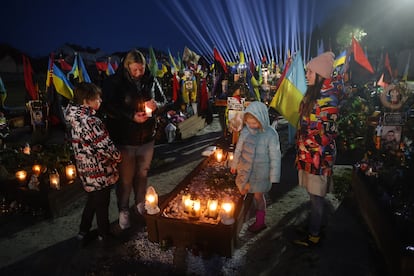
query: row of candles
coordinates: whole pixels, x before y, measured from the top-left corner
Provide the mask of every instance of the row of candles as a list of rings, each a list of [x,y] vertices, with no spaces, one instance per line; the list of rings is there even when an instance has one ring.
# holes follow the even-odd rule
[[[214,151],[214,155],[218,163],[224,161],[225,155],[225,154],[223,150],[224,149],[218,148]],[[226,161],[231,162],[233,159],[233,152],[229,151],[228,153],[227,151],[227,157]],[[230,165],[229,163],[228,165]]]
[[[234,202],[229,200],[225,200],[219,205],[219,199],[209,199],[207,202],[207,207],[205,211],[205,216],[215,219],[220,215],[220,219],[222,223],[228,225],[233,224],[235,220],[233,216],[234,212]],[[200,199],[192,199],[191,194],[186,194],[182,196],[181,200],[184,211],[188,216],[195,219],[200,218],[202,212],[201,207],[201,203]],[[152,215],[157,214],[161,211],[158,206],[158,195],[155,190],[151,185],[147,190],[145,199],[145,208],[148,214]]]
[[[221,222],[224,224],[230,224],[234,223],[233,212],[234,214],[234,203],[228,199],[228,201],[224,200],[219,206],[219,199],[208,199],[206,209],[204,213],[206,217],[216,219],[220,213]],[[190,217],[199,218],[201,215],[201,203],[200,199],[191,199],[191,194],[183,195],[181,200],[183,205],[184,210]]]
[[[50,187],[60,191],[61,186],[59,171],[55,169],[49,172],[49,179]],[[76,166],[70,162],[65,166],[65,172],[66,178],[69,184],[74,182],[77,176]],[[37,181],[37,179],[42,173],[46,171],[46,167],[36,162],[31,168],[32,170],[32,178],[35,177]],[[15,176],[18,182],[22,183],[26,183],[28,176],[28,171],[22,169],[16,170]],[[31,155],[31,149],[30,144],[26,143],[21,152],[26,155]]]
[[[225,200],[219,205],[219,199],[209,199],[207,202],[207,207],[204,213],[207,217],[215,219],[220,215],[220,219],[222,223],[228,225],[233,224],[235,220],[233,216],[234,212],[234,202],[229,200]],[[191,194],[186,194],[182,196],[181,200],[184,211],[189,217],[194,218],[200,218],[202,212],[201,207],[201,203],[200,199],[192,199]],[[158,205],[158,195],[153,187],[150,185],[147,189],[145,201],[145,208],[148,214],[152,215],[156,214],[160,212]],[[233,152],[229,151],[226,157],[224,151],[220,148],[216,148],[214,152],[214,156],[217,162],[227,161],[229,167],[230,163],[233,159]]]
[[[53,170],[49,173],[49,177],[50,187],[58,190],[61,188],[60,177],[59,173],[57,170]],[[70,163],[65,166],[65,174],[66,178],[68,181],[68,183],[72,183],[76,178],[77,176],[76,167],[74,164]],[[26,183],[28,175],[27,171],[23,169],[19,169],[15,174],[16,179],[21,183]],[[32,167],[32,174],[37,177],[39,177],[42,172],[45,171],[45,167],[39,164],[34,164]]]

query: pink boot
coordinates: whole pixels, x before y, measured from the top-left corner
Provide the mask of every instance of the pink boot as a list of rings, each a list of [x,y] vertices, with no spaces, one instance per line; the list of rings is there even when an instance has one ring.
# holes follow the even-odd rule
[[[263,230],[267,227],[265,224],[265,210],[257,210],[256,213],[256,219],[255,223],[254,223],[248,227],[248,231],[252,232],[253,233],[258,233]]]

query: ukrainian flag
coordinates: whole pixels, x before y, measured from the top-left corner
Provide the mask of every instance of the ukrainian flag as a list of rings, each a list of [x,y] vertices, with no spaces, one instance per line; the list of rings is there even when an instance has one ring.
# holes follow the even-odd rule
[[[270,104],[270,106],[276,109],[292,126],[297,127],[299,119],[299,107],[302,99],[307,87],[304,68],[301,56],[299,52],[294,56],[293,56],[289,65],[285,66],[285,70],[282,76],[282,80]]]
[[[335,68],[341,65],[345,64],[346,58],[346,52],[348,51],[344,50],[343,52],[338,55],[338,56],[334,61],[333,67]]]

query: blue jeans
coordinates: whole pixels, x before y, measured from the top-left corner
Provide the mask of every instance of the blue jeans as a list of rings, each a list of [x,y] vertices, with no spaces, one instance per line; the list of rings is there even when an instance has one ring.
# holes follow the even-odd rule
[[[116,190],[119,211],[124,211],[129,209],[129,200],[132,189],[134,193],[135,204],[145,201],[145,197],[147,186],[147,178],[154,152],[154,141],[141,145],[136,146],[128,145],[119,145],[118,147],[121,152],[122,157],[122,161],[119,166],[120,179],[117,185]]]
[[[321,227],[323,214],[324,204],[324,197],[318,196],[319,195],[314,195],[309,193],[311,206],[311,210],[309,226],[309,233],[314,236],[319,236]]]

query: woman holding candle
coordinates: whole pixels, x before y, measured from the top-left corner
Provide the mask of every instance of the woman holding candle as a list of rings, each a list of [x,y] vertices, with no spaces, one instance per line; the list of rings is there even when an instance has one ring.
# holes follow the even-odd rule
[[[99,108],[101,104],[101,90],[94,83],[82,83],[78,84],[74,91],[74,96],[75,104],[68,104],[65,113],[65,118],[71,127],[71,141],[75,156],[78,173],[84,189],[87,193],[87,201],[82,214],[78,239],[83,240],[88,233],[92,225],[93,218],[96,214],[99,238],[101,240],[107,239],[110,235],[110,229],[108,209],[110,201],[110,197],[111,187],[118,181],[118,174],[117,165],[121,160],[121,154],[112,141],[106,128],[101,119],[96,116],[96,112]]]
[[[145,212],[144,205],[147,186],[147,176],[153,156],[156,130],[156,115],[167,102],[166,98],[157,79],[150,72],[147,67],[145,57],[140,51],[133,49],[127,53],[121,65],[115,74],[106,79],[103,84],[103,108],[107,118],[107,124],[110,135],[121,152],[123,159],[120,165],[120,180],[116,188],[119,212],[119,224],[122,229],[130,227],[129,210],[129,200],[132,190],[134,191],[135,205],[134,210],[141,215]]]
[[[281,154],[279,136],[277,132],[270,124],[269,116],[267,107],[264,103],[258,102],[251,102],[245,111],[244,120],[245,125],[242,130],[235,149],[231,170],[233,174],[237,172],[236,183],[242,195],[253,192],[256,206],[256,219],[254,223],[247,228],[250,232],[257,233],[266,228],[265,219],[266,202],[263,194],[270,190],[273,183],[279,183],[281,171]]]

